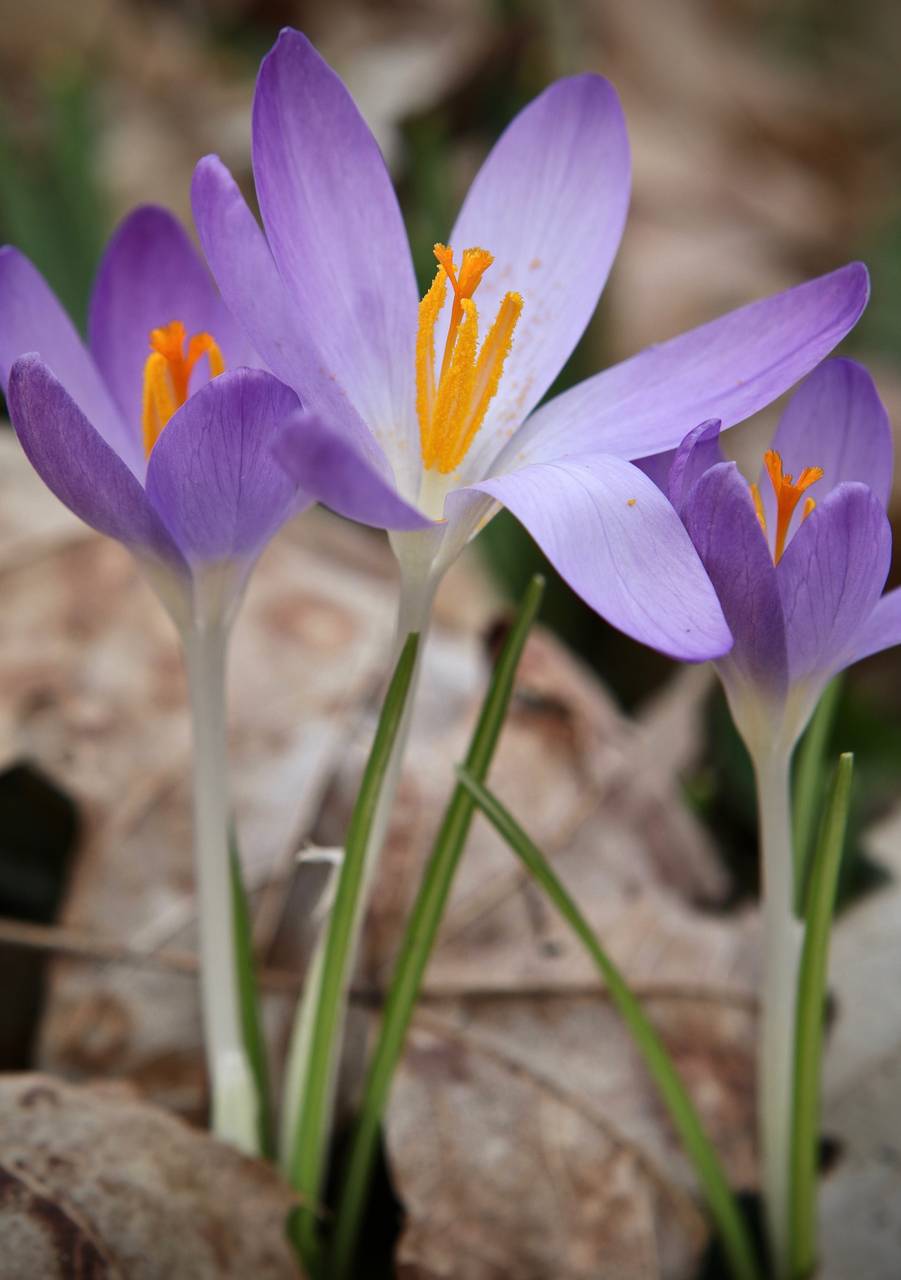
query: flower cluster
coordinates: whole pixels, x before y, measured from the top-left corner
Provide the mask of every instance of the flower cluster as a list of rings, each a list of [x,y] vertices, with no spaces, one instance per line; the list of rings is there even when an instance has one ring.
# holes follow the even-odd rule
[[[854,263],[658,344],[550,399],[545,398],[594,313],[620,243],[630,195],[630,152],[621,105],[611,84],[591,73],[555,82],[512,121],[479,170],[450,232],[434,246],[434,277],[420,299],[399,205],[378,146],[343,83],[301,33],[286,29],[261,65],[253,106],[253,169],[262,226],[217,156],[200,159],[192,186],[193,213],[205,260],[168,212],[147,206],[126,217],[107,247],[93,291],[86,344],[34,266],[13,247],[0,250],[0,380],[22,448],[52,491],[88,524],[130,548],[177,624],[186,654],[196,739],[195,821],[206,1036],[216,1130],[250,1151],[258,1147],[259,1098],[242,1034],[228,868],[224,680],[227,636],[254,562],[281,525],[318,500],[344,516],[387,530],[401,570],[397,628],[408,660],[390,735],[382,735],[378,795],[367,800],[367,838],[355,833],[353,890],[339,882],[340,925],[310,967],[289,1072],[288,1128],[312,1078],[321,1107],[292,1130],[325,1141],[344,991],[372,872],[387,827],[431,601],[445,569],[501,506],[521,521],[572,589],[625,634],[686,662],[713,659],[758,773],[766,882],[767,973],[764,997],[763,1149],[772,1255],[784,1271],[786,1144],[798,945],[788,799],[790,754],[830,678],[855,661],[901,641],[901,591],[882,596],[890,561],[891,428],[869,373],[848,359],[825,360],[858,320],[869,296],[866,268]],[[759,477],[749,483],[720,452],[720,432],[753,415],[806,377],[785,411]],[[297,1183],[306,1207],[319,1201],[325,1158],[317,1145],[306,1146]],[[299,1216],[304,1258],[315,1257],[318,1225],[308,1207]]]

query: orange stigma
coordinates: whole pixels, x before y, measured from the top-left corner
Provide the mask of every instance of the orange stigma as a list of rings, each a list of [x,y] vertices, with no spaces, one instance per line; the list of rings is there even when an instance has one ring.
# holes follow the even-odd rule
[[[821,467],[807,467],[801,471],[796,482],[790,473],[784,473],[781,455],[777,451],[769,450],[764,454],[764,463],[776,497],[777,518],[773,559],[778,564],[784,552],[790,523],[798,503],[807,489],[822,478],[824,473]],[[758,484],[751,484],[750,488],[757,515],[763,530],[767,532],[766,518]],[[805,501],[801,517],[802,523],[815,508],[816,502],[809,496]]]
[[[416,352],[417,413],[419,421],[423,466],[449,475],[459,467],[479,430],[498,387],[523,302],[518,293],[505,293],[493,325],[478,350],[478,315],[472,297],[494,257],[481,248],[465,248],[458,273],[451,250],[440,243],[433,248],[439,267],[431,286],[420,304]],[[446,299],[448,280],[454,296],[440,371],[435,377],[435,326]]]
[[[160,435],[172,416],[188,399],[190,379],[195,366],[204,355],[208,355],[211,378],[224,372],[224,361],[219,347],[210,334],[203,332],[191,336],[185,353],[186,329],[181,321],[173,321],[163,327],[152,330],[149,336],[151,353],[147,358],[144,369],[142,425],[145,454],[149,456]]]

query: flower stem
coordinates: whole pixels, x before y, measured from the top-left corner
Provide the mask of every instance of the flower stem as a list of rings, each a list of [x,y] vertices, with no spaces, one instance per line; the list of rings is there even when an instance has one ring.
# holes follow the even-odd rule
[[[249,1154],[259,1154],[259,1099],[243,1041],[234,930],[232,890],[229,861],[227,741],[225,711],[226,626],[197,623],[186,629],[183,638],[190,696],[194,742],[194,836],[201,960],[201,992],[204,1032],[211,1093],[211,1125],[215,1134]]]
[[[765,1212],[774,1280],[785,1280],[789,1273],[790,1245],[790,1175],[796,1003],[803,928],[795,913],[795,876],[790,799],[790,752],[771,751],[755,758],[762,873],[763,942],[764,960],[758,1094],[758,1119]]]

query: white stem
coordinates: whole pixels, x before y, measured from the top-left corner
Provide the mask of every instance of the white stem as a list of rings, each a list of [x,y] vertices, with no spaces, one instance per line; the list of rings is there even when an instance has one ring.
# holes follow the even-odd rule
[[[774,1278],[781,1280],[788,1276],[790,1239],[789,1234],[791,1130],[797,991],[803,928],[794,911],[795,883],[790,800],[790,752],[775,751],[755,758],[761,854],[764,961],[760,1049],[758,1119],[765,1209]]]
[[[378,799],[366,853],[364,877],[354,922],[348,969],[349,976],[354,970],[372,883],[386,836],[394,804],[409,735],[409,729],[421,671],[423,644],[428,626],[436,584],[429,581],[411,583],[405,579],[399,597],[395,643],[392,666],[396,664],[408,635],[418,631],[421,638],[401,720]],[[326,933],[324,925],[309,965],[302,995],[296,1011],[287,1061],[280,1131],[279,1157],[283,1170],[290,1176],[300,1105],[307,1077],[315,1010],[318,1006]],[[337,1048],[332,1058],[338,1063],[341,1051]],[[331,1090],[333,1096],[336,1081],[333,1077]]]
[[[234,937],[232,897],[229,862],[227,746],[225,704],[226,626],[195,623],[184,630],[183,637],[190,695],[194,741],[194,837],[201,961],[201,991],[204,1032],[211,1093],[211,1126],[216,1135],[250,1154],[258,1154],[258,1116],[259,1100],[243,1042]]]

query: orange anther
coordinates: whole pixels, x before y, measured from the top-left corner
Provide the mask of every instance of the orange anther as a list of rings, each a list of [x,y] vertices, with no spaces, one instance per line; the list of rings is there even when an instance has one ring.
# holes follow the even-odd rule
[[[142,425],[145,454],[149,456],[160,434],[172,416],[187,401],[193,368],[204,355],[208,355],[211,378],[224,372],[224,361],[219,347],[210,334],[204,332],[192,335],[185,353],[186,329],[181,321],[173,321],[165,326],[151,330],[149,337],[151,352],[145,363],[142,411]]]
[[[773,553],[774,563],[778,564],[784,552],[790,524],[797,505],[805,491],[824,476],[824,471],[818,467],[803,468],[796,482],[791,474],[783,472],[783,463],[780,453],[769,449],[764,456],[764,464],[770,479],[776,499],[777,517],[774,549]],[[767,531],[765,514],[758,486],[754,483],[750,487],[756,511],[763,530]],[[801,520],[806,519],[815,508],[815,501],[808,497],[803,507]]]
[[[497,317],[479,351],[478,346],[478,314],[472,297],[494,257],[481,248],[465,249],[458,272],[450,248],[437,243],[433,249],[439,268],[431,286],[420,304],[416,357],[417,404],[424,467],[449,474],[459,467],[482,423],[497,389],[523,303],[515,292],[504,295]],[[434,336],[437,318],[445,302],[448,282],[451,286],[453,301],[440,371],[436,380]]]

